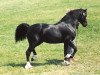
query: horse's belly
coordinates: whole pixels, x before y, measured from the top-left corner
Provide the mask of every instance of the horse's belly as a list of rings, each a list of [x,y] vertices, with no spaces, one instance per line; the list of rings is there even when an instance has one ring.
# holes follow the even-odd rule
[[[62,43],[63,41],[61,37],[57,37],[49,36],[50,37],[45,37],[44,40],[44,42],[49,43]]]
[[[60,40],[55,40],[57,41],[53,40],[45,40],[44,42],[53,44],[58,43],[62,43],[64,41]]]

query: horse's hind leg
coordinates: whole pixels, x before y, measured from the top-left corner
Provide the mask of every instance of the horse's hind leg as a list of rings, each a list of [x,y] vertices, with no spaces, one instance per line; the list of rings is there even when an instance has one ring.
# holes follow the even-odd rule
[[[30,61],[29,59],[30,55],[33,50],[35,45],[34,41],[36,41],[35,37],[33,36],[31,36],[27,35],[28,43],[29,41],[29,46],[26,52],[26,56],[27,64],[25,66],[26,69],[32,68],[32,64],[31,66]]]
[[[31,53],[31,52],[35,50],[34,47],[35,49],[36,43],[36,42],[32,43],[29,43],[29,47],[26,52],[26,57],[27,63],[25,67],[27,69],[32,68],[32,64],[31,66],[29,58]]]
[[[30,55],[32,51],[33,46],[31,44],[30,43],[29,46],[26,52],[26,56],[27,64],[25,66],[26,69],[32,68],[32,67],[29,60]]]
[[[31,61],[35,60],[36,58],[37,60],[37,56],[38,57],[36,52],[34,48],[32,52],[33,52],[33,57],[32,55]]]
[[[27,36],[29,44],[29,48],[27,49],[26,54],[27,63],[25,67],[27,69],[32,68],[32,67],[30,63],[29,59],[31,52],[35,53],[36,56],[37,54],[35,51],[35,47],[41,43],[39,37],[40,36],[35,35],[33,36]]]
[[[32,55],[31,61],[32,61],[38,58],[37,54],[35,50],[35,47],[41,44],[43,42],[38,42],[34,47],[34,48],[32,52],[33,52],[33,57]]]

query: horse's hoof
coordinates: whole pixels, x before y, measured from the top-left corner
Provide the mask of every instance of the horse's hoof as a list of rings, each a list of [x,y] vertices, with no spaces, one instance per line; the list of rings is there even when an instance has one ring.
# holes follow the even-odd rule
[[[32,66],[26,65],[25,64],[25,69],[32,69]]]
[[[70,62],[69,61],[66,61],[62,62],[62,65],[65,66],[69,66],[70,64]]]
[[[25,69],[32,69],[32,66],[25,66]]]
[[[28,61],[26,65],[25,64],[25,69],[32,69],[32,66]]]

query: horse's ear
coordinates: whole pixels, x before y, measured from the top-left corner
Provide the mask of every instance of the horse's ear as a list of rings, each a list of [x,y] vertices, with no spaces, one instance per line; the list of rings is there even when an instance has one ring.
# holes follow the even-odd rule
[[[85,13],[87,10],[88,9],[84,9]]]
[[[81,7],[80,9],[82,9]]]

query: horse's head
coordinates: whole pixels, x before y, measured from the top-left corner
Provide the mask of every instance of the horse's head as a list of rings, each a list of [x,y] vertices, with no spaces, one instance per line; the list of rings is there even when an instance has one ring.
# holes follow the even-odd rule
[[[69,15],[73,18],[78,20],[78,22],[80,22],[83,26],[84,27],[88,26],[87,25],[87,18],[86,20],[87,14],[87,9],[74,9],[76,10],[72,10],[67,13],[67,15]]]
[[[87,9],[79,9],[79,11],[77,11],[78,16],[78,20],[83,26],[84,27],[88,26],[87,25],[87,18],[86,20],[87,14]]]
[[[76,21],[77,19],[77,22],[80,22],[84,28],[85,27],[87,26],[87,18],[86,20],[87,14],[87,9],[74,9],[76,10],[71,10],[67,13],[66,14],[66,15],[57,23],[62,22],[70,23],[68,22],[72,23],[72,21]],[[77,24],[78,26],[78,23]]]

